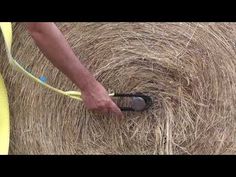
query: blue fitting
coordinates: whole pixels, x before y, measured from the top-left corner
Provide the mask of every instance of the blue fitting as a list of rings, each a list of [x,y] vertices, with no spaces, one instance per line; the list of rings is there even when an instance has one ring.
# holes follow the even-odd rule
[[[47,78],[44,76],[40,76],[39,80],[40,79],[43,83],[46,83],[47,82]]]

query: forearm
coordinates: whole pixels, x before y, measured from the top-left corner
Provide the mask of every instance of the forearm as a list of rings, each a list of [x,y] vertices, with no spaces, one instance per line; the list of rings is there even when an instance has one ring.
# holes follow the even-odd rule
[[[61,32],[60,31],[55,25],[54,23],[27,23],[27,29],[37,45],[48,59],[52,62],[52,64],[60,70],[78,86],[82,91],[88,89],[88,87],[92,87],[92,85],[97,82],[96,81],[92,74],[84,67],[75,55],[68,43]]]

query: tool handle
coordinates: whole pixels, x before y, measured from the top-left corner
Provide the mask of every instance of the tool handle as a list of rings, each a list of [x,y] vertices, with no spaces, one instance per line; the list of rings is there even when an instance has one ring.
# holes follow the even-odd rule
[[[124,93],[114,93],[114,95],[112,96],[117,97],[143,97],[141,98],[147,97],[147,96],[141,93],[128,93],[130,94]]]
[[[146,106],[144,110],[148,109],[152,104],[152,99],[148,96],[138,92],[139,93],[128,93],[130,94],[124,93],[114,93],[113,97],[139,97],[143,98],[146,104]],[[138,111],[134,109],[135,108],[129,107],[118,107],[122,110],[120,111]]]
[[[135,111],[133,108],[129,107],[119,107],[121,111]]]

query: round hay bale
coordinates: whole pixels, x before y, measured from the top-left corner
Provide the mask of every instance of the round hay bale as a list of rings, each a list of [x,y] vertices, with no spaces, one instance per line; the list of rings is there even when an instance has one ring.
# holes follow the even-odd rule
[[[11,115],[11,133],[10,154],[231,154],[236,152],[235,134],[236,72],[235,46],[236,28],[236,23],[56,23],[63,33],[77,55],[81,60],[104,86],[111,91],[120,92],[145,92],[153,98],[154,104],[148,111],[141,113],[125,113],[125,119],[120,121],[114,118],[93,113],[87,110],[82,103],[54,93],[40,86],[9,67],[6,56],[2,36],[0,37],[1,47],[0,54],[1,58],[0,67],[8,89]],[[49,62],[38,49],[26,31],[24,27],[18,24],[14,24],[14,34],[13,55],[19,63],[39,77],[42,75],[47,77],[49,83],[64,90],[74,90],[78,89],[75,85]]]

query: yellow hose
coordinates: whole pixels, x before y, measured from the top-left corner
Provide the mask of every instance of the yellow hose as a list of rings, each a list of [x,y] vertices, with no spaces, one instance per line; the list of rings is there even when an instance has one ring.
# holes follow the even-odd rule
[[[26,70],[13,58],[11,53],[12,39],[12,24],[9,22],[0,22],[0,27],[2,31],[5,42],[7,53],[8,59],[11,66],[19,71],[36,82],[48,88],[49,89],[58,93],[80,101],[82,101],[81,94],[81,92],[75,91],[64,91],[56,88],[50,85],[43,82],[38,78],[33,75]],[[113,96],[114,94],[115,93],[111,93],[110,96]]]
[[[81,97],[81,93],[77,91],[65,91],[55,88],[50,85],[43,82],[38,78],[33,75],[26,70],[13,58],[11,53],[12,39],[12,24],[9,22],[0,22],[0,27],[2,31],[5,42],[7,54],[9,62],[12,67],[20,72],[33,80],[38,83],[48,88],[49,89],[54,91],[60,94],[71,97],[71,98],[76,99],[82,101]]]
[[[12,39],[12,24],[9,22],[0,22],[0,28],[2,32],[4,39],[8,58],[9,62],[12,67],[31,79],[40,84],[48,88],[49,89],[58,93],[80,101],[82,101],[81,94],[81,92],[75,91],[65,91],[55,88],[50,85],[43,82],[38,78],[33,75],[26,70],[13,58],[11,53]],[[10,131],[9,109],[7,93],[1,74],[0,77],[0,155],[3,154],[8,154],[9,145]],[[114,96],[114,93],[111,93],[110,96]]]

